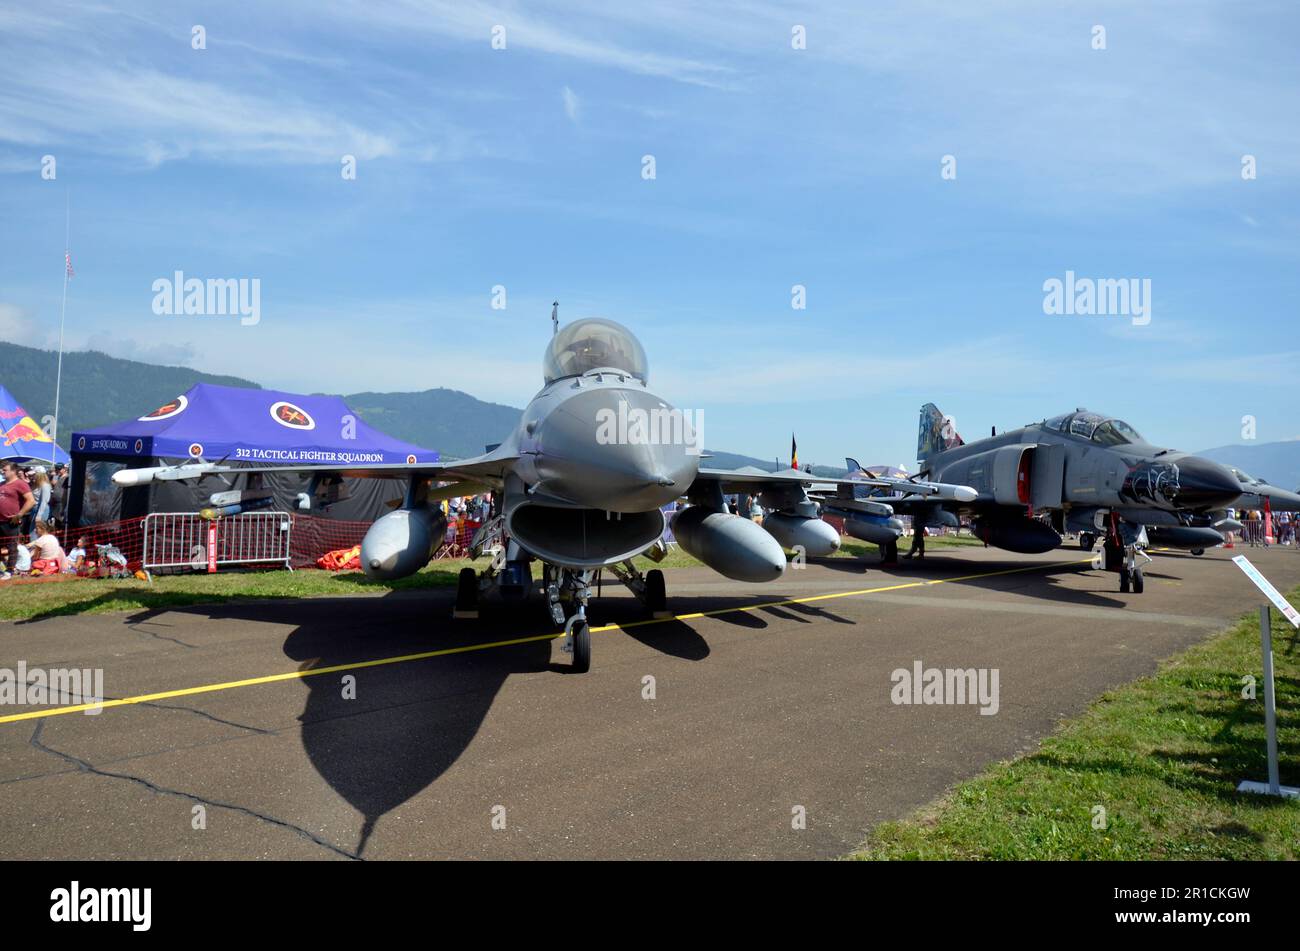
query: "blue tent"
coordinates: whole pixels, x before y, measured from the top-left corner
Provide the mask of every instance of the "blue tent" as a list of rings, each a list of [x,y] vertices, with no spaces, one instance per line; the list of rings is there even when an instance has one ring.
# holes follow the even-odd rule
[[[212,492],[228,488],[271,490],[279,508],[296,511],[298,495],[309,489],[309,477],[299,472],[279,472],[186,482],[166,482],[122,489],[111,481],[117,469],[174,464],[192,458],[238,466],[313,465],[360,467],[368,464],[437,462],[440,453],[398,440],[366,424],[338,397],[230,387],[200,383],[154,410],[137,418],[73,433],[71,444],[73,462],[69,509],[70,525],[103,523],[158,512],[196,511],[207,503]],[[390,510],[405,493],[405,480],[346,478],[340,482],[336,500],[311,512],[334,519],[369,522]]]
[[[8,460],[34,460],[50,463],[70,461],[68,454],[56,445],[37,422],[33,419],[6,388],[0,385],[0,458]]]
[[[388,436],[363,422],[338,396],[304,395],[200,383],[162,406],[138,418],[74,433],[71,441],[74,453],[133,458],[195,458],[253,464],[340,464],[438,462],[440,454]]]

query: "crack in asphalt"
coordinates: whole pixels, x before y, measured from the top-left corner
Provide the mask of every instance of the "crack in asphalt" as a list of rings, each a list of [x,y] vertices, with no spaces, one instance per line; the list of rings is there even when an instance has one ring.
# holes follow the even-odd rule
[[[198,649],[198,645],[191,644],[180,640],[176,638],[140,629],[138,625],[134,623],[129,623],[124,626],[135,633],[140,634],[153,639],[169,641],[188,649]],[[140,624],[155,622],[138,622]]]
[[[359,853],[352,853],[321,838],[308,830],[282,819],[236,804],[209,799],[184,791],[161,786],[141,777],[103,770],[80,758],[53,748],[42,742],[41,737],[45,721],[38,721],[29,742],[34,748],[76,766],[79,771],[101,777],[124,780],[144,787],[153,793],[181,798],[206,806],[234,811],[266,823],[286,829],[331,852],[351,860],[364,861]]]

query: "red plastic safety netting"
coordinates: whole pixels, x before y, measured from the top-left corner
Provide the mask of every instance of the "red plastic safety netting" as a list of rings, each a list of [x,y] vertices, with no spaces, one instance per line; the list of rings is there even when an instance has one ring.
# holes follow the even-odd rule
[[[67,555],[79,548],[85,549],[87,559],[104,567],[92,573],[107,574],[111,563],[128,572],[144,568],[145,516],[78,528],[64,527],[53,531]],[[327,553],[347,550],[359,545],[372,523],[333,520],[309,515],[289,514],[291,525],[288,548],[289,564],[294,568],[315,567]],[[174,533],[163,549],[173,548],[177,557],[163,560],[190,562],[189,553],[195,544],[208,545],[210,523],[195,516],[183,532],[171,521],[164,530]],[[480,523],[471,519],[449,521],[434,559],[458,558],[467,555],[472,538]],[[215,520],[217,552],[226,551],[225,536],[234,532],[239,523],[237,517]],[[269,557],[274,547],[269,543],[263,548],[268,556],[266,567],[284,564],[282,548],[277,559]],[[188,570],[207,571],[206,558],[196,558]],[[159,542],[157,536],[151,541],[152,559],[157,557]],[[150,530],[157,533],[161,530],[156,519]],[[28,536],[19,536],[17,540],[25,544]],[[256,567],[258,562],[252,560],[247,566]],[[121,557],[106,557],[109,552]],[[218,564],[218,571],[227,567]]]

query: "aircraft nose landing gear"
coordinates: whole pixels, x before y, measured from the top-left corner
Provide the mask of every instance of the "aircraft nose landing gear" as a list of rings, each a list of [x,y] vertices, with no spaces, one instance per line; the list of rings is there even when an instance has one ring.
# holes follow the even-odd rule
[[[590,670],[591,662],[591,638],[589,626],[585,617],[576,614],[566,622],[565,642],[562,647],[562,651],[573,654],[572,668],[575,673],[584,673]]]
[[[564,625],[565,634],[561,651],[572,655],[572,670],[577,673],[584,673],[590,670],[592,653],[590,629],[586,616],[586,609],[590,595],[590,585],[594,572],[560,569],[558,583],[552,581],[547,570],[546,585],[548,604],[553,620]],[[564,621],[563,602],[571,599],[576,606],[574,614]]]
[[[1131,526],[1125,526],[1113,512],[1104,546],[1104,566],[1109,570],[1115,570],[1119,573],[1120,593],[1144,593],[1145,580],[1142,568],[1138,561],[1139,556],[1148,561],[1152,560],[1141,549],[1146,544],[1144,528],[1133,531]]]

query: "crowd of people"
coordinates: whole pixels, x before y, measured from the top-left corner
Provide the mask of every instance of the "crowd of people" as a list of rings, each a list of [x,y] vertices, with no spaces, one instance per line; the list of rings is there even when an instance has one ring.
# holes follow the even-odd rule
[[[1267,547],[1270,543],[1270,534],[1273,543],[1285,546],[1295,546],[1297,541],[1296,528],[1300,515],[1284,511],[1268,513],[1255,509],[1243,511],[1236,516],[1243,526],[1243,542],[1251,547]],[[1271,516],[1271,526],[1266,524],[1266,519]],[[1271,533],[1265,529],[1271,528]]]
[[[7,580],[15,574],[47,574],[77,571],[85,561],[85,549],[81,545],[70,554],[65,553],[54,532],[62,523],[66,510],[68,494],[68,469],[62,462],[50,468],[41,464],[23,464],[8,460],[3,463],[3,479],[0,486],[0,580]]]
[[[448,557],[458,557],[463,555],[475,530],[490,519],[493,513],[491,495],[486,493],[472,496],[458,496],[438,503],[447,520],[447,524],[442,552]]]

